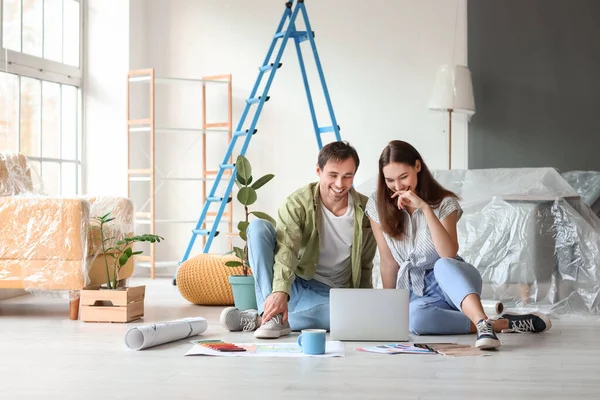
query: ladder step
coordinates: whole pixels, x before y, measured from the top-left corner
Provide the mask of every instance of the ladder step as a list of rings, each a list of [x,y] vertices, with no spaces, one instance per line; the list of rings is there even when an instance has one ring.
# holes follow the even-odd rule
[[[217,170],[208,170],[204,172],[209,176],[218,174],[219,171]],[[223,172],[222,177],[227,178],[231,176],[231,172],[228,172],[227,170]]]
[[[129,126],[136,125],[150,125],[151,123],[151,119],[138,119],[134,120],[128,120],[128,124]]]
[[[128,172],[129,175],[140,174],[151,174],[153,170],[149,169],[129,169]]]
[[[307,40],[308,36],[306,31],[292,31],[290,34],[289,38],[299,38],[301,42]],[[286,35],[287,31],[282,31],[276,34],[275,33],[274,39],[278,39],[282,38]],[[311,31],[313,39],[315,37],[314,32],[315,31]]]
[[[244,131],[238,131],[234,132],[233,136],[236,137],[246,136],[247,135],[249,130],[248,129]],[[253,134],[257,133],[258,129],[254,129]]]
[[[260,97],[250,98],[246,100],[248,104],[254,104],[260,102],[262,96],[258,96]],[[264,102],[269,101],[270,97],[271,96],[267,96]]]
[[[273,69],[274,65],[274,63],[270,63],[272,64],[262,66],[258,69],[262,72],[265,72],[270,70]],[[277,67],[278,68],[280,68],[282,65],[282,63],[279,63]]]
[[[222,169],[233,169],[235,165],[233,164],[221,164],[218,166]]]
[[[204,126],[208,129],[212,128],[227,127],[229,126],[229,123],[227,122],[223,122],[221,123],[208,123]]]
[[[210,235],[210,230],[202,229],[196,229],[192,230],[192,232],[197,235],[207,236]],[[215,237],[219,235],[219,231],[216,231],[214,237],[215,235]]]
[[[213,196],[208,196],[206,199],[207,202],[219,202],[223,201],[223,197]],[[230,203],[232,199],[230,196],[227,200],[227,203]]]
[[[333,126],[329,126],[327,127],[321,127],[320,126],[319,131],[322,135],[322,133],[334,132],[335,131]],[[340,130],[339,124],[337,127],[338,131]]]

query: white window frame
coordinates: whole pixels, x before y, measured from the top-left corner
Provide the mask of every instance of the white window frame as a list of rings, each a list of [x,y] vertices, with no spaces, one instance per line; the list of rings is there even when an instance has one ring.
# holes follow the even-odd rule
[[[77,128],[79,133],[76,140],[77,156],[76,160],[41,157],[27,157],[33,161],[44,162],[73,163],[82,167],[76,169],[76,193],[84,193],[86,188],[85,175],[85,166],[83,161],[85,157],[85,146],[81,146],[79,142],[85,143],[84,120],[84,72],[85,30],[86,24],[84,16],[87,12],[87,0],[71,0],[79,3],[79,68],[10,49],[3,48],[3,4],[4,0],[0,0],[0,71],[21,76],[62,84],[74,86],[79,88]],[[22,19],[22,1],[21,3],[21,21]],[[43,31],[43,18],[42,20],[42,33]]]
[[[84,41],[84,11],[87,0],[71,0],[80,3],[79,12],[79,67],[70,66],[54,61],[4,48],[2,39],[3,29],[0,29],[0,70],[6,72],[38,79],[76,86],[82,89],[83,77],[83,63],[84,59],[83,55]],[[0,0],[0,27],[2,26],[3,0]]]

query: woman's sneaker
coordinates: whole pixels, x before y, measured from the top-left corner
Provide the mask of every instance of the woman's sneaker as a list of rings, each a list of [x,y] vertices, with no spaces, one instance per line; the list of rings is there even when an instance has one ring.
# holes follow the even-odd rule
[[[535,312],[534,313],[524,314],[523,315],[511,313],[505,313],[500,317],[508,320],[508,329],[503,330],[502,333],[540,333],[549,330],[552,325],[550,320],[545,314]]]
[[[478,322],[476,326],[477,330],[477,336],[476,347],[483,350],[494,349],[500,347],[500,342],[495,333],[491,321],[482,319]]]
[[[277,314],[268,321],[259,327],[254,334],[255,338],[265,339],[269,339],[278,338],[282,336],[288,335],[292,332],[289,323],[290,322],[282,323],[282,314]]]
[[[238,331],[242,331],[246,332],[253,331],[258,327],[258,310],[249,310],[241,311],[235,307],[228,307],[223,310],[220,316],[220,324],[225,328],[232,332]]]

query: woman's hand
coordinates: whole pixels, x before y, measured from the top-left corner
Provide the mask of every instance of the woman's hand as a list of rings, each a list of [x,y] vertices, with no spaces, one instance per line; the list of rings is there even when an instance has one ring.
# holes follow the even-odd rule
[[[397,197],[397,204],[399,209],[403,209],[407,207],[418,209],[423,209],[429,206],[429,205],[414,193],[410,189],[405,191],[397,191],[390,197],[395,198]]]

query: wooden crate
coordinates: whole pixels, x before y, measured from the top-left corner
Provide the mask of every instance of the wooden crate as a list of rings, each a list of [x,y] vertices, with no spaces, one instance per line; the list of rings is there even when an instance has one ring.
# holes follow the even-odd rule
[[[133,321],[142,318],[144,314],[145,285],[135,287],[126,287],[113,290],[102,289],[97,287],[83,289],[80,293],[80,302],[81,306],[80,315],[80,319],[85,322],[119,322],[124,323]]]

